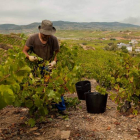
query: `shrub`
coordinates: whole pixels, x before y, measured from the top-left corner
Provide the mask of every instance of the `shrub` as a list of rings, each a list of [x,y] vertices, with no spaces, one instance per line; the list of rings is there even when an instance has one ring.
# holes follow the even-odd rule
[[[127,53],[128,53],[128,51],[126,47],[127,46],[122,46],[121,48],[122,52]]]

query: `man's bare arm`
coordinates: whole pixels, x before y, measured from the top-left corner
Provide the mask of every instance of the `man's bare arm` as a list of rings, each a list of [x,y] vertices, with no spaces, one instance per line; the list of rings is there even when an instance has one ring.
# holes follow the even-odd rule
[[[23,49],[23,53],[25,54],[28,59],[29,59],[29,56],[28,51],[30,48],[25,45]]]

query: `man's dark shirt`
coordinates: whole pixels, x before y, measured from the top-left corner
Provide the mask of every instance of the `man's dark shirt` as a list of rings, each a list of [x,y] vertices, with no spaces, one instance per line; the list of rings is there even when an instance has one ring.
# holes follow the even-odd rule
[[[39,34],[35,34],[31,36],[30,36],[26,42],[26,46],[30,48],[30,50],[31,50],[38,56],[44,59],[45,60],[50,60],[52,57],[54,53],[54,51],[59,51],[59,46],[58,41],[56,37],[51,35],[49,38],[49,39],[46,44],[44,44],[40,41],[39,36]]]

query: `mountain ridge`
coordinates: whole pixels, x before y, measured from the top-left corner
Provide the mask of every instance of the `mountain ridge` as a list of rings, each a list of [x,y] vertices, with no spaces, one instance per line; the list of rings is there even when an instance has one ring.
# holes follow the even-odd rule
[[[88,30],[90,29],[95,30],[93,29],[106,30],[112,30],[123,29],[127,29],[131,28],[134,29],[138,29],[136,28],[140,29],[140,26],[139,25],[135,25],[126,23],[114,22],[77,22],[61,21],[53,21],[54,28],[55,26],[57,30],[79,30],[88,29]],[[39,22],[34,22],[26,25],[7,24],[0,24],[0,31],[5,32],[11,32],[9,31],[15,32],[13,31],[18,32],[28,32],[29,30],[32,31],[36,31],[38,30],[38,26],[42,24]]]

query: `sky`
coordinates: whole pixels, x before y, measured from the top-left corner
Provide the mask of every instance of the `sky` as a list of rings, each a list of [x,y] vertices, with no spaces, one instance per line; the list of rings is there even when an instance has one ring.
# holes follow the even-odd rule
[[[51,20],[52,21],[56,21],[61,20],[61,21],[82,22],[117,22],[128,23],[138,25],[140,25],[140,0],[20,0],[0,0],[0,24],[8,24],[6,23],[21,25],[26,25],[35,22],[40,22],[45,19]]]

